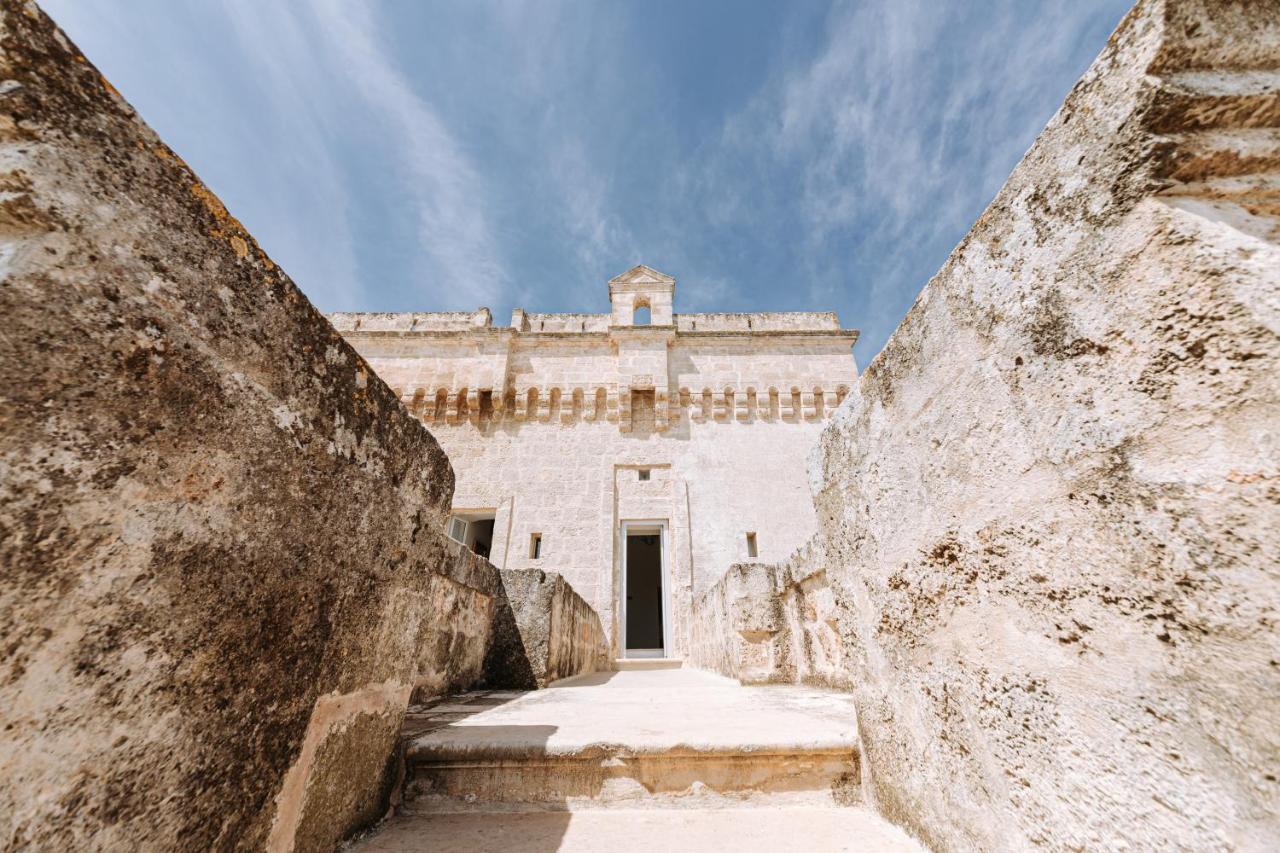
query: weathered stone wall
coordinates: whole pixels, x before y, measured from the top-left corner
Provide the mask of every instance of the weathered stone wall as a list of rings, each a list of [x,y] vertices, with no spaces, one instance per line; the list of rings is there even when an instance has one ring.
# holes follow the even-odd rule
[[[431,644],[480,627],[465,620],[497,586],[493,571],[455,563],[442,533],[454,480],[441,448],[180,160],[161,143],[34,4],[0,2],[0,324],[0,636],[0,849],[331,849],[344,831],[382,816],[392,750],[411,689],[466,680],[450,649]]]
[[[452,540],[447,540],[447,547],[451,553],[428,579],[430,613],[419,622],[419,632],[416,644],[416,664],[411,701],[421,702],[430,697],[466,690],[480,680],[484,673],[485,658],[494,635],[494,621],[503,594],[500,574],[492,564]]]
[[[932,281],[823,436],[817,462],[819,521],[838,598],[873,791],[884,811],[939,849],[1275,849],[1280,846],[1280,464],[1280,195],[1280,3],[1173,0],[1138,4],[981,218]]]
[[[731,566],[722,579],[695,602],[691,630],[691,645],[687,664],[739,679],[742,683],[793,682],[848,688],[849,676],[838,626],[838,608],[827,575],[821,541],[812,540],[781,564],[744,563]]]
[[[714,671],[745,683],[759,683],[788,680],[786,670],[788,661],[786,636],[779,636],[785,623],[782,613],[776,566],[759,563],[738,563],[731,566],[715,585],[695,601],[690,626],[690,645],[686,660],[688,666]]]
[[[484,683],[491,687],[531,689],[544,687],[551,682],[576,675],[610,669],[612,657],[608,640],[598,615],[561,575],[534,569],[501,571],[502,590],[499,595],[491,641],[484,667]]]

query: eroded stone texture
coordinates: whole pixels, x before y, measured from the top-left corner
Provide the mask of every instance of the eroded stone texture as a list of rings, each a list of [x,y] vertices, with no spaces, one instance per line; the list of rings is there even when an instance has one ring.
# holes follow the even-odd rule
[[[484,667],[484,682],[488,687],[522,688],[528,689],[544,687],[552,681],[586,673],[609,669],[611,664],[610,646],[599,617],[560,575],[533,569],[500,571],[502,587],[496,609],[492,637]]]
[[[36,6],[5,0],[0,5],[0,275],[0,395],[0,635],[0,848],[20,849],[281,849],[329,849],[347,828],[382,815],[388,763],[410,691],[418,682],[420,626],[434,626],[441,600],[494,589],[472,579],[459,582],[442,530],[454,480],[441,448],[180,160],[164,146]]]
[[[939,849],[1275,849],[1280,843],[1280,638],[1276,626],[1280,596],[1280,250],[1277,246],[1280,97],[1280,3],[1141,2],[1121,26],[991,205],[930,284],[823,436],[817,461],[819,519],[842,612],[864,747],[880,807]]]
[[[444,562],[439,573],[429,577],[429,593],[424,611],[416,616],[420,629],[417,641],[417,661],[412,699],[420,702],[429,697],[465,690],[479,681],[483,674],[486,654],[492,641],[497,608],[502,596],[499,572],[492,564],[450,539],[447,543],[453,557]]]
[[[742,683],[794,682],[847,688],[850,679],[838,626],[837,602],[827,577],[824,542],[814,539],[781,564],[744,563],[732,565],[722,578],[694,604],[688,665],[710,670],[738,679]]]

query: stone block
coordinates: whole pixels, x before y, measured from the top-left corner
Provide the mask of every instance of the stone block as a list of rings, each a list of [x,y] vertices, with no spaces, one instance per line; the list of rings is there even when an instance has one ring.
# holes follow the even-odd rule
[[[599,617],[560,575],[535,569],[501,570],[501,586],[494,621],[492,641],[484,667],[484,684],[496,688],[541,688],[554,681],[576,675],[609,669],[610,665],[609,645]]]
[[[1172,0],[1137,4],[988,208],[927,287],[822,436],[816,471],[818,513],[875,801],[935,849],[1273,849],[1280,840],[1280,631],[1280,499],[1280,232],[1275,194],[1280,168],[1275,132],[1280,123],[1280,4]]]
[[[384,815],[395,768],[391,756],[410,691],[425,678],[453,685],[477,664],[450,660],[458,636],[489,625],[459,616],[497,588],[492,569],[456,566],[442,533],[455,479],[440,446],[179,158],[169,150],[34,4],[0,2],[0,146],[5,192],[0,200],[0,396],[0,623],[6,646],[0,665],[0,847],[8,849],[332,849],[345,834]],[[419,672],[423,626],[449,641],[426,657],[445,675]]]

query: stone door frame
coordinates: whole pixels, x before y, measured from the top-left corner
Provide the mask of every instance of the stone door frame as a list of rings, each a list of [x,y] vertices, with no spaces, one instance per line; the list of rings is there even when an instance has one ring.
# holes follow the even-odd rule
[[[621,567],[617,596],[619,611],[619,655],[623,658],[637,658],[650,657],[667,658],[671,656],[672,648],[671,599],[671,563],[669,525],[668,519],[627,519],[619,521],[618,528],[617,544]],[[650,533],[656,529],[660,537],[660,570],[663,647],[660,655],[638,655],[628,654],[626,632],[627,619],[626,602],[627,576],[627,536]]]

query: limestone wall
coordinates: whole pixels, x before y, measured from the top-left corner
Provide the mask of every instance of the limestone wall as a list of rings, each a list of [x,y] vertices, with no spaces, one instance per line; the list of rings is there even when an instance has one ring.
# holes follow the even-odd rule
[[[686,616],[694,595],[714,584],[730,563],[747,559],[746,532],[756,532],[760,558],[780,560],[815,531],[816,523],[804,470],[805,455],[818,437],[821,422],[692,424],[685,421],[662,433],[653,430],[651,410],[642,411],[636,427],[625,435],[608,423],[547,424],[499,424],[480,429],[467,425],[435,432],[459,470],[454,506],[460,510],[497,509],[497,528],[492,559],[498,567],[539,569],[562,574],[601,617],[613,638],[621,569],[617,543],[620,522],[633,519],[666,521],[670,588],[673,599],[677,652],[684,646]],[[528,543],[535,532],[543,537],[540,558],[531,558]],[[649,471],[649,481],[639,480],[641,469]]]
[[[975,226],[928,286],[823,436],[816,462],[817,500],[872,784],[880,807],[939,849],[1276,849],[1280,844],[1280,562],[1280,259],[1277,194],[1280,165],[1280,3],[1139,2]]]
[[[694,604],[688,665],[736,678],[743,683],[791,682],[848,688],[849,674],[838,627],[838,608],[828,578],[821,541],[815,538],[781,564],[737,563]]]
[[[34,5],[0,1],[0,147],[4,188],[0,207],[0,609],[0,849],[331,849],[344,832],[384,814],[392,751],[410,691],[457,685],[478,671],[475,647],[488,622],[477,618],[496,589],[496,571],[452,556],[442,533],[454,483],[440,447],[172,151],[167,149]]]
[[[493,513],[497,519],[491,558],[500,569],[532,568],[562,574],[600,616],[618,651],[619,523],[630,519],[666,523],[674,654],[684,651],[691,599],[714,583],[731,563],[748,559],[746,533],[755,532],[759,559],[780,562],[815,533],[816,521],[804,464],[837,397],[789,390],[795,382],[838,387],[841,397],[856,378],[849,337],[757,339],[708,336],[670,343],[660,336],[648,351],[631,342],[628,353],[615,353],[607,335],[511,335],[508,331],[490,330],[449,337],[431,333],[363,335],[346,333],[379,374],[400,391],[405,403],[431,427],[457,471],[456,511]],[[618,404],[619,377],[648,373],[650,389],[663,376],[670,387],[693,384],[699,393],[680,395],[663,421],[655,390],[628,392],[626,408]],[[481,398],[473,383],[510,389],[500,412],[493,397]],[[530,558],[529,541],[535,532],[542,536],[542,557]],[[788,388],[785,406],[766,392],[771,384]],[[651,480],[639,481],[640,469],[649,470]],[[650,356],[657,367],[636,366]],[[350,314],[341,325],[355,326]]]
[[[447,540],[448,556],[442,560],[438,573],[432,573],[428,579],[429,617],[421,620],[416,643],[416,662],[411,701],[421,702],[430,697],[466,690],[483,679],[485,657],[493,640],[495,623],[503,594],[500,573],[492,564],[451,540]]]
[[[745,683],[762,683],[788,680],[789,651],[782,612],[776,566],[758,563],[739,563],[730,566],[723,577],[694,603],[690,632],[690,646],[686,661],[687,666],[714,671]]]
[[[490,687],[529,689],[544,687],[551,682],[576,675],[610,669],[612,657],[610,646],[599,616],[562,576],[535,569],[501,571],[503,590],[498,604],[492,638],[484,668],[484,683]]]

